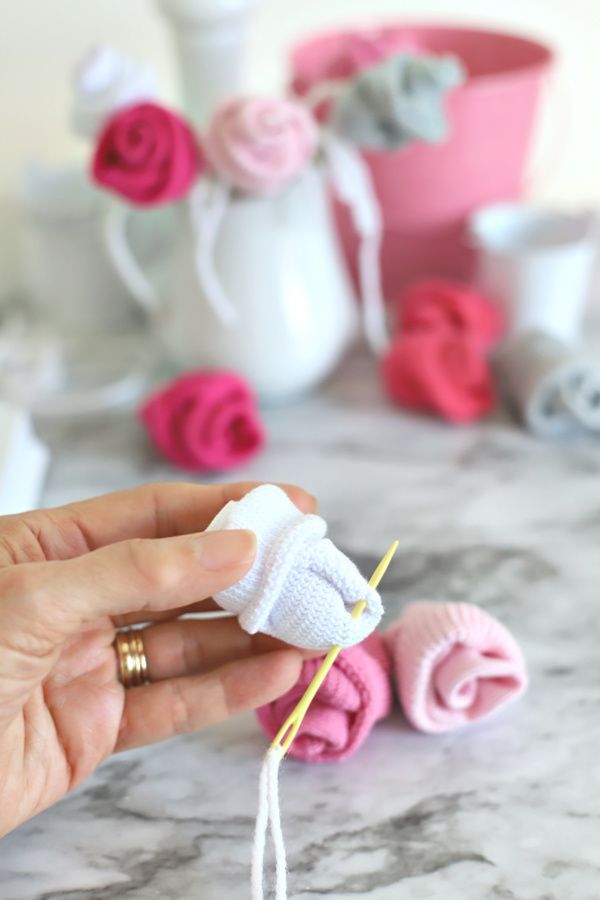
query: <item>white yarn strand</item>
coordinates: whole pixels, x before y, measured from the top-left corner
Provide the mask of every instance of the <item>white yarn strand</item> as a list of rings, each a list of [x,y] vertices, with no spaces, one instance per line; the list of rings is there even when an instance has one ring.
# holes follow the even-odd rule
[[[287,900],[287,866],[285,845],[281,821],[279,797],[279,785],[278,780],[281,757],[278,751],[272,748],[268,752],[269,800],[269,811],[271,834],[275,855],[275,870],[276,874],[275,885],[275,900]]]
[[[354,146],[329,132],[323,139],[323,146],[333,186],[340,200],[349,206],[355,228],[360,240],[359,257],[359,277],[363,308],[363,320],[366,338],[373,352],[380,354],[389,344],[386,322],[385,307],[382,293],[380,269],[380,257],[382,230],[381,213],[369,170],[361,156]]]
[[[251,880],[251,900],[264,900],[264,858],[269,814],[268,805],[268,793],[269,789],[268,782],[269,777],[268,766],[268,753],[263,760],[259,781],[259,795],[258,810],[256,819],[252,857]]]
[[[215,314],[224,325],[231,327],[238,322],[238,315],[217,274],[214,263],[215,245],[223,219],[229,203],[229,189],[220,181],[204,178],[197,183],[190,196],[190,213],[196,239],[194,258],[197,276],[206,297]]]
[[[259,783],[259,802],[257,814],[252,857],[251,884],[251,900],[264,900],[264,862],[267,832],[269,829],[274,851],[275,861],[275,900],[287,900],[287,871],[286,854],[280,814],[278,777],[281,757],[280,751],[272,747],[266,753],[262,766]]]

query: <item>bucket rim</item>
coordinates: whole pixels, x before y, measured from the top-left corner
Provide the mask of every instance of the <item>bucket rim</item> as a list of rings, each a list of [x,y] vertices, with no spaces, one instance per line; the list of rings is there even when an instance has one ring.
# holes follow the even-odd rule
[[[300,74],[297,62],[303,52],[313,45],[330,41],[335,37],[345,36],[359,33],[411,29],[422,32],[441,31],[508,39],[529,46],[537,51],[540,58],[504,71],[469,75],[468,79],[462,87],[474,88],[487,86],[491,83],[520,76],[524,73],[530,74],[548,72],[557,61],[558,54],[556,48],[539,37],[528,34],[504,30],[500,28],[489,28],[482,24],[451,22],[421,19],[385,20],[368,23],[358,23],[312,32],[292,44],[288,54],[290,65],[292,83]]]
[[[562,207],[556,204],[542,205],[533,202],[513,201],[501,201],[496,203],[489,204],[473,211],[466,221],[465,232],[473,247],[481,252],[500,257],[507,257],[516,259],[535,258],[554,255],[564,250],[576,247],[588,247],[594,254],[598,236],[599,219],[597,212],[591,207]],[[502,217],[506,217],[508,224],[514,227],[548,223],[552,222],[570,226],[572,230],[570,234],[553,241],[527,245],[518,241],[513,243],[514,238],[502,240],[499,234],[492,235],[490,231],[494,224],[494,216],[502,225]]]

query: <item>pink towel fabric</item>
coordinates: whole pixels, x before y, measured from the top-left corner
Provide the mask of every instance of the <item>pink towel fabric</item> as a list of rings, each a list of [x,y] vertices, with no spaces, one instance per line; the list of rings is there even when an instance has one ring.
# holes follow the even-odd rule
[[[521,650],[507,629],[487,613],[475,606],[463,603],[419,603],[410,604],[386,633],[385,638],[392,655],[400,700],[407,719],[419,730],[431,733],[447,732],[488,716],[523,693],[527,685],[526,665]]]
[[[374,632],[361,644],[343,650],[312,703],[289,751],[291,757],[309,762],[340,761],[352,756],[364,742],[376,722],[389,714],[392,701],[390,681],[391,666],[384,641],[380,634]],[[257,710],[257,718],[266,735],[272,740],[285,720],[297,704],[322,662],[322,658],[305,661],[297,684],[279,699]]]

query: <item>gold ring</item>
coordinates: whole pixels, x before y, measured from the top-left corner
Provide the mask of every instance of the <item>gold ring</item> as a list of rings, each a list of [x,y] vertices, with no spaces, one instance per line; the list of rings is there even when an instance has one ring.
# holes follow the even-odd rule
[[[119,670],[119,678],[125,689],[141,686],[149,682],[147,661],[141,629],[128,628],[117,633],[114,644],[116,652]]]

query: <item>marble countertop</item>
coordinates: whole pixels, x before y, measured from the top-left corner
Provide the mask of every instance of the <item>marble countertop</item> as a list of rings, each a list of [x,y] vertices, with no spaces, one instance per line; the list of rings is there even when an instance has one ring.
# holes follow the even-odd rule
[[[321,394],[267,414],[272,437],[268,451],[241,475],[249,478],[299,481],[319,496],[335,540],[368,572],[394,536],[401,547],[383,586],[389,616],[410,598],[466,600],[482,605],[512,629],[526,651],[532,678],[528,696],[492,721],[450,736],[430,737],[412,732],[397,714],[376,730],[358,755],[343,765],[311,766],[289,761],[282,770],[281,787],[292,900],[326,897],[330,900],[484,900],[598,900],[600,893],[600,666],[598,614],[600,607],[600,445],[592,440],[555,445],[536,442],[502,415],[479,427],[457,429],[402,415],[385,407],[368,361],[358,359],[346,366]],[[5,900],[152,900],[241,900],[249,896],[249,860],[264,739],[250,714],[204,733],[111,759],[84,788],[0,842],[0,899]],[[155,460],[129,416],[115,416],[44,429],[54,455],[45,501],[54,504],[151,480],[178,477]]]

